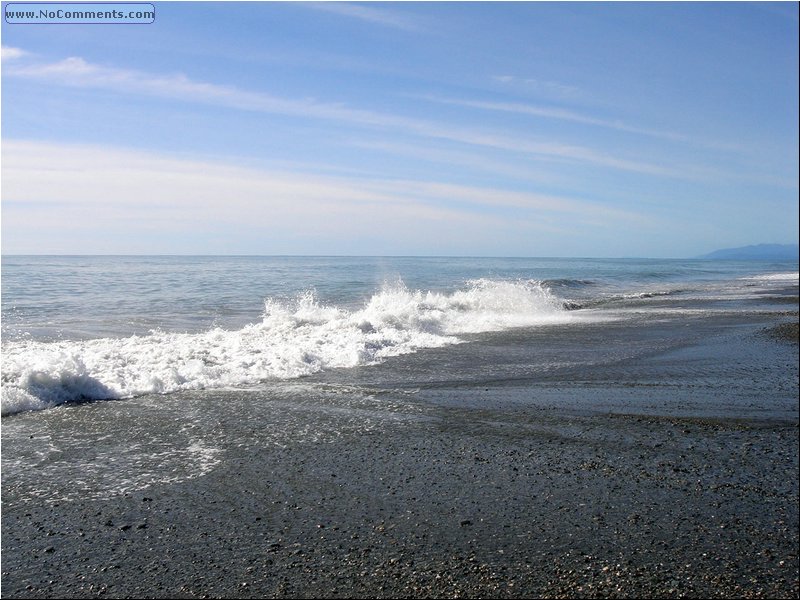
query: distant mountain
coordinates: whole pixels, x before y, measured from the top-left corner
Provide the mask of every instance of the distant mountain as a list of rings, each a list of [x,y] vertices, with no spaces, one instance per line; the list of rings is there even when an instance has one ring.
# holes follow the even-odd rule
[[[697,257],[702,259],[725,260],[797,260],[800,253],[800,247],[795,244],[761,244],[742,247],[717,250],[708,254]]]

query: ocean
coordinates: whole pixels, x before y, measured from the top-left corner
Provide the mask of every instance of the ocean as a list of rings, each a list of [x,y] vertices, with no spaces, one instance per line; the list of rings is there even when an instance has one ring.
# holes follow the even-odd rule
[[[173,393],[230,390],[269,390],[288,382],[327,385],[369,386],[369,390],[427,388],[444,381],[479,387],[488,381],[526,378],[533,381],[581,379],[592,366],[624,364],[635,371],[638,358],[686,346],[707,333],[708,324],[763,321],[797,307],[798,262],[619,259],[328,257],[4,256],[2,260],[2,416],[94,401],[165,397]],[[687,357],[687,365],[647,376],[656,378],[677,377],[682,368],[694,368]],[[725,377],[712,369],[703,377]]]
[[[2,261],[2,590],[4,597],[496,597],[591,596],[796,597],[798,513],[798,264],[689,260],[470,258],[225,257],[4,257]]]

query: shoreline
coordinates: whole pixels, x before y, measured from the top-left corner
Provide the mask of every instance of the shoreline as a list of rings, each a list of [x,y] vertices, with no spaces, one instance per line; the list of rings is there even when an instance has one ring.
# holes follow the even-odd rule
[[[268,390],[220,390],[64,407],[37,414],[20,414],[3,421],[2,594],[14,598],[148,597],[152,598],[305,597],[701,597],[792,598],[798,595],[798,477],[797,346],[760,334],[761,320],[741,331],[734,321],[721,320],[721,337],[699,336],[700,342],[594,368],[577,383],[572,372],[553,379],[438,383],[420,390],[394,389],[369,394],[365,384],[381,368],[308,382],[287,382]],[[393,370],[427,362],[425,356],[398,358]],[[727,368],[760,351],[752,371]],[[463,345],[458,359],[474,365],[473,348]],[[782,359],[758,381],[751,378],[775,357]]]
[[[3,597],[518,597],[609,596],[794,597],[798,591],[797,422],[651,417],[638,415],[536,416],[537,433],[518,415],[441,410],[440,419],[404,422],[381,433],[351,435],[334,442],[262,447],[258,456],[249,449],[226,448],[226,461],[210,473],[175,485],[159,486],[100,500],[15,504],[6,491],[3,515]]]

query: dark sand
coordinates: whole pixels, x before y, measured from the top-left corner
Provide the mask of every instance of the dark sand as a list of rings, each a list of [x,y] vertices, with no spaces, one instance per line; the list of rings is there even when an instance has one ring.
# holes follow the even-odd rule
[[[563,399],[625,396],[691,398],[706,394],[699,379],[675,383],[582,384],[511,382],[479,387],[433,387],[403,399],[401,392],[343,410],[334,390],[305,403],[281,401],[279,396],[253,403],[255,392],[221,392],[160,398],[166,415],[202,414],[209,439],[216,439],[218,463],[203,474],[170,483],[153,483],[120,495],[34,499],[15,482],[3,480],[2,547],[2,594],[4,598],[115,597],[732,597],[794,598],[798,597],[798,418],[753,410],[745,417],[648,414],[659,410],[599,410],[564,407]],[[62,415],[91,415],[93,423],[124,422],[114,411],[144,411],[141,400],[61,408]],[[758,328],[751,333],[755,348],[776,346],[796,365],[797,346],[768,338]],[[146,427],[139,435],[133,419],[113,436],[134,436],[150,453],[158,450]],[[784,389],[797,391],[797,366],[785,373]],[[55,435],[42,424],[35,435]],[[241,419],[246,406],[262,408]]]
[[[792,342],[798,342],[800,338],[800,327],[798,326],[798,322],[792,322],[790,323],[784,323],[768,329],[768,333],[777,339]]]

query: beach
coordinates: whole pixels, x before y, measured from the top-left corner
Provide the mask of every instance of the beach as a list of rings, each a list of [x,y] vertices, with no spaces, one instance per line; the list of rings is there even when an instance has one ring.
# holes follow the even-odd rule
[[[589,367],[526,377],[516,374],[487,378],[475,364],[476,344],[431,349],[380,365],[335,371],[255,390],[211,390],[78,405],[12,416],[3,420],[2,592],[4,597],[207,597],[796,597],[798,593],[798,496],[797,343],[791,336],[774,334],[797,326],[791,303],[783,312],[706,318],[694,325],[692,338],[666,348]],[[675,323],[631,326],[604,327],[601,340],[591,325],[573,331],[586,353],[644,338],[652,348]],[[529,330],[506,333],[501,349],[506,363],[525,363],[538,346],[513,342],[537,336]],[[14,468],[35,454],[39,457],[35,474]],[[427,371],[436,371],[421,388],[410,384]],[[386,385],[388,368],[407,384]],[[490,337],[479,350],[488,365],[492,341]]]
[[[800,282],[798,137],[800,2],[52,2],[3,3],[0,267],[0,599],[167,598],[719,598],[800,599]]]

